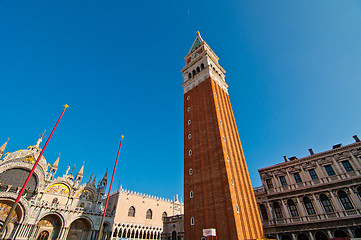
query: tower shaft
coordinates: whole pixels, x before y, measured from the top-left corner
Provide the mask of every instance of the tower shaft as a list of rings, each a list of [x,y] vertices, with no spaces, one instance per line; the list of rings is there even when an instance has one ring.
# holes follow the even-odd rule
[[[185,91],[184,98],[184,157],[185,233],[185,240],[200,239],[203,235],[202,229],[216,228],[217,238],[222,240],[247,239],[255,239],[263,237],[262,225],[242,148],[227,89],[228,85],[224,81],[224,70],[218,65],[218,58],[198,34],[189,54],[185,57],[187,64],[182,70],[185,79],[183,86]]]

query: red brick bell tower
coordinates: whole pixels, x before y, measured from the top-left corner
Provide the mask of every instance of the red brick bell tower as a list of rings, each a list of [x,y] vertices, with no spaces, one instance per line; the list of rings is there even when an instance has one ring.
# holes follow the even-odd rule
[[[202,229],[216,228],[217,240],[254,239],[263,238],[263,229],[240,140],[228,94],[228,86],[225,81],[225,72],[218,62],[219,58],[203,40],[198,32],[195,40],[189,52],[185,57],[186,65],[182,70],[184,81],[182,85],[184,89],[184,182],[185,220],[184,224],[185,232],[185,240],[200,240],[203,235]]]

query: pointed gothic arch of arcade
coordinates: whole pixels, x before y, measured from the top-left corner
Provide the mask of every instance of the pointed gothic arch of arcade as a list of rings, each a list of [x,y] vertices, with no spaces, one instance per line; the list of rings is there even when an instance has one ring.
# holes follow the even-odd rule
[[[87,240],[91,231],[91,224],[89,220],[85,218],[79,218],[77,219],[71,223],[67,237],[67,240]]]

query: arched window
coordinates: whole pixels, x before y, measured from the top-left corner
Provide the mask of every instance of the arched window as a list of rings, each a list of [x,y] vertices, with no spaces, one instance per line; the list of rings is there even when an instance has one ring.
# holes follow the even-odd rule
[[[114,230],[113,237],[117,237],[117,228]]]
[[[191,225],[195,225],[195,221],[194,217],[191,217]]]
[[[204,64],[202,62],[201,67],[201,69],[204,69]]]
[[[191,73],[188,73],[188,77],[189,79],[193,76],[192,75]]]
[[[162,220],[165,221],[167,217],[167,213],[165,212],[163,212],[162,216]]]
[[[150,209],[148,209],[146,213],[146,219],[152,219],[152,210]]]
[[[260,204],[260,208],[261,214],[263,220],[269,220],[267,212],[265,206],[262,204]]]
[[[52,204],[58,204],[58,200],[59,199],[55,198],[52,200]]]
[[[128,216],[131,217],[135,217],[135,208],[132,206],[131,206],[128,211]]]
[[[289,209],[292,217],[297,217],[299,216],[296,205],[295,204],[293,201],[294,200],[289,200],[287,201],[288,207]]]
[[[304,197],[303,200],[306,210],[308,215],[312,215],[317,213],[315,211],[313,205],[311,201],[308,197]]]
[[[192,72],[193,76],[195,76],[196,75],[196,71],[194,69]]]
[[[198,67],[196,69],[198,74],[200,72],[200,68]]]
[[[354,208],[349,198],[345,192],[341,190],[339,191],[338,192],[338,196],[345,210],[347,210],[354,209]]]
[[[278,203],[276,202],[274,202],[273,205],[276,219],[280,219],[283,218],[282,211]]]
[[[330,201],[326,195],[325,194],[321,194],[320,197],[321,202],[326,212],[327,213],[334,212],[332,205]]]

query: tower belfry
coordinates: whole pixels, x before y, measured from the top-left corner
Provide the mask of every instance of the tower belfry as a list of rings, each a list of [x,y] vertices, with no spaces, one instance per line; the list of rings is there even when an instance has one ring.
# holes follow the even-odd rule
[[[184,221],[185,239],[200,239],[203,235],[202,229],[216,228],[217,239],[227,240],[242,239],[255,239],[263,237],[263,229],[240,140],[228,94],[228,86],[225,81],[225,70],[219,65],[217,56],[197,32],[196,38],[189,52],[185,57],[186,65],[182,70],[184,81],[182,85],[184,89],[184,192],[185,198],[184,202],[185,214]]]

